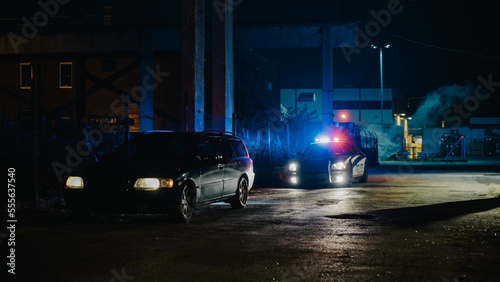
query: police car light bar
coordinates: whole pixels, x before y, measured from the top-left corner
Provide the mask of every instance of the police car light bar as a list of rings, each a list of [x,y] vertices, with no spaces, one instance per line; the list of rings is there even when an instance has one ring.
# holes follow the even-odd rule
[[[318,137],[320,138],[315,138],[315,142],[322,143],[333,142],[331,141],[335,142],[339,142],[341,140],[337,137],[333,137],[335,138],[331,139],[327,137]]]
[[[320,138],[315,138],[315,142],[329,142],[331,141],[330,138],[326,137],[318,137]]]

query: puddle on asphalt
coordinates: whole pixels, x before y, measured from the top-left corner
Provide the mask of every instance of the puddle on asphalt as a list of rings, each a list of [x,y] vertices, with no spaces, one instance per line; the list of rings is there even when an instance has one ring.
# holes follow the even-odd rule
[[[342,200],[338,199],[325,199],[323,200],[317,201],[316,204],[321,206],[326,205],[335,205],[337,204]]]
[[[362,214],[343,214],[339,215],[335,215],[327,216],[326,217],[334,219],[348,219],[365,220],[369,220],[374,219],[376,218],[372,215]]]

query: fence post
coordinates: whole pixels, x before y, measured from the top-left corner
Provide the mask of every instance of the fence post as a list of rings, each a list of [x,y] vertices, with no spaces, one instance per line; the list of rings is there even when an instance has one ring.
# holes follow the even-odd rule
[[[238,135],[237,132],[237,122],[236,117],[237,117],[235,113],[232,113],[232,119],[233,135],[237,136]]]
[[[40,66],[36,65],[32,69],[33,77],[31,83],[31,98],[32,138],[32,167],[33,195],[33,200],[35,205],[35,209],[39,209],[39,197],[38,192],[39,187],[38,162],[38,131],[39,127],[38,122],[38,117],[39,95],[40,91],[39,90]]]
[[[287,141],[287,157],[291,156],[290,155],[290,142],[289,127],[289,123],[286,123],[286,127]]]
[[[304,151],[308,144],[307,143],[307,126],[308,125],[304,126],[304,131],[303,146],[302,151]]]
[[[270,121],[268,121],[268,163],[270,167],[271,161],[271,134],[270,125]]]
[[[130,122],[129,118],[130,114],[129,103],[129,95],[125,95],[125,116],[126,114],[125,123],[125,140],[127,141],[129,140],[130,130],[129,126]]]

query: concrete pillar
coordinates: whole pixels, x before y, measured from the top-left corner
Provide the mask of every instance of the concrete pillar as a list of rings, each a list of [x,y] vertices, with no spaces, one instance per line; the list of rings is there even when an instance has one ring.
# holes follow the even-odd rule
[[[204,68],[205,33],[204,4],[204,0],[182,0],[182,42],[181,53],[182,65],[181,69],[182,75],[182,85],[183,105],[181,111],[184,118],[181,124],[183,130],[190,131],[203,131],[204,129]]]
[[[153,130],[153,123],[154,119],[153,108],[153,95],[155,82],[151,72],[155,70],[154,63],[154,56],[152,44],[152,36],[151,32],[141,32],[140,37],[140,89],[134,88],[131,95],[140,97],[140,116],[139,121],[140,131],[143,132]],[[141,92],[139,93],[135,93],[133,92]]]
[[[333,122],[333,72],[332,68],[333,64],[333,60],[332,47],[330,37],[331,30],[329,26],[325,26],[327,27],[322,27],[322,124],[324,129]]]
[[[225,0],[227,4],[225,7],[225,15],[224,19],[225,27],[225,103],[225,131],[232,132],[233,128],[234,100],[234,61],[233,26],[233,13],[234,9],[233,4],[234,0]]]
[[[211,72],[212,76],[211,119],[210,129],[225,131],[225,119],[226,103],[225,99],[226,91],[226,60],[225,53],[226,55],[225,36],[225,17],[220,17],[220,7],[212,5],[212,55]],[[226,0],[220,0],[224,6],[226,6]]]
[[[217,5],[213,5],[212,14],[212,94],[212,129],[233,132],[234,95],[234,64],[233,41],[233,0],[220,0]],[[223,7],[223,14],[220,13]]]

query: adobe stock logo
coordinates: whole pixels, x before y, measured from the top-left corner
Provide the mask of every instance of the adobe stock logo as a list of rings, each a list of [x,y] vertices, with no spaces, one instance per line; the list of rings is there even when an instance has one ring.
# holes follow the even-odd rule
[[[443,114],[443,120],[448,123],[453,123],[453,125],[450,124],[452,128],[461,127],[463,120],[470,118],[473,112],[475,112],[479,108],[481,101],[487,100],[496,90],[496,88],[500,87],[500,81],[494,81],[491,72],[486,78],[481,75],[477,77],[478,83],[475,88],[474,95],[469,95],[462,101],[464,102],[460,104],[454,103],[453,108],[448,108]]]
[[[363,32],[357,25],[354,29],[357,34],[357,47],[344,47],[349,45],[341,42],[341,48],[342,52],[348,63],[351,63],[352,59],[351,58],[352,55],[361,53],[361,49],[365,48],[371,44],[371,40],[376,37],[380,34],[383,28],[387,27],[390,23],[392,19],[392,15],[396,15],[401,13],[403,11],[403,7],[399,1],[400,0],[389,0],[387,4],[387,8],[376,12],[373,9],[370,13],[374,20],[368,22],[365,26]]]
[[[21,31],[22,35],[19,35],[13,32],[11,32],[7,35],[10,42],[15,52],[15,53],[19,53],[19,47],[21,44],[25,44],[29,43],[29,40],[36,36],[41,28],[45,27],[48,23],[50,18],[54,17],[58,14],[60,9],[60,5],[64,5],[68,4],[71,0],[49,0],[45,1],[41,0],[37,2],[41,9],[33,14],[31,21],[26,17],[22,17],[21,22],[22,20],[23,24]]]

